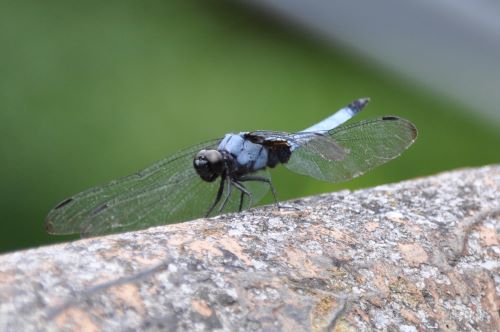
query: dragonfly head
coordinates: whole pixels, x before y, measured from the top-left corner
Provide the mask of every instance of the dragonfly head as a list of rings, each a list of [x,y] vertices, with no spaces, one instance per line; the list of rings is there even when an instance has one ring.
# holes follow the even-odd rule
[[[224,169],[224,159],[222,155],[219,151],[215,150],[202,150],[198,152],[193,161],[193,165],[198,175],[204,180],[208,182],[212,182],[220,175],[221,175]]]

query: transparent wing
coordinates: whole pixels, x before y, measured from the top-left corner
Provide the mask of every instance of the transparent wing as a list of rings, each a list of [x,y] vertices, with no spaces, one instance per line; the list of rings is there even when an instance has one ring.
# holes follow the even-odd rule
[[[194,219],[205,215],[216,196],[219,185],[219,180],[210,183],[203,181],[196,173],[192,165],[194,155],[201,149],[215,149],[221,139],[217,139],[187,148],[137,173],[85,191],[63,201],[50,212],[46,219],[46,226],[49,233],[58,234],[80,233],[84,236],[121,232],[129,230],[135,230],[157,225]],[[231,197],[223,212],[237,211],[239,205],[239,193],[234,192]],[[267,189],[264,184],[256,184],[248,187],[254,192],[254,202],[263,197]],[[217,206],[213,211],[219,211]],[[227,192],[227,186],[223,191]]]
[[[178,173],[179,181],[170,182],[165,185],[159,185],[148,188],[142,193],[130,195],[121,195],[111,202],[109,207],[83,222],[81,232],[82,236],[89,236],[143,229],[152,226],[195,219],[204,216],[215,199],[220,183],[220,179],[210,183],[202,180],[191,165],[191,157],[188,165],[182,173]],[[219,211],[228,192],[227,181],[221,200],[210,215],[239,211],[240,192],[233,187],[227,204],[225,206],[223,211]],[[268,191],[267,183],[245,183],[245,186],[253,193],[253,204],[257,203]],[[248,208],[249,199],[245,197],[243,208]]]
[[[317,150],[323,150],[314,143],[314,139],[298,146],[293,152],[289,162],[284,165],[292,171],[330,182],[342,182],[361,175],[366,172],[395,158],[413,143],[417,135],[417,131],[414,125],[407,120],[392,116],[387,116],[378,119],[363,121],[348,125],[341,126],[326,132],[329,137],[321,142],[320,146],[325,146],[328,140],[343,151],[343,155],[339,154],[337,159],[328,157]],[[315,148],[310,148],[312,143]]]
[[[314,133],[302,132],[297,133],[292,135],[294,142],[296,142],[296,146],[291,150],[295,151],[298,147],[298,149],[307,150],[314,154],[319,155],[322,159],[330,161],[339,161],[345,158],[348,151],[338,143],[329,136],[328,132],[320,132]]]

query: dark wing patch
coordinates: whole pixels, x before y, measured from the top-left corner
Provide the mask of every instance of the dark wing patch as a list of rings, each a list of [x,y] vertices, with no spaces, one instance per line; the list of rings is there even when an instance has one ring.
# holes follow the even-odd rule
[[[253,143],[263,145],[268,149],[269,153],[268,162],[268,166],[272,168],[281,163],[286,163],[290,159],[292,151],[293,138],[290,134],[285,132],[267,131],[255,131],[248,133],[244,134],[244,138],[248,140]]]
[[[290,141],[291,137],[289,133],[284,132],[270,131],[255,131],[253,132],[245,133],[243,137],[253,143],[257,144],[261,144],[265,146],[271,147],[275,146],[276,147],[281,147],[286,146],[290,147]]]

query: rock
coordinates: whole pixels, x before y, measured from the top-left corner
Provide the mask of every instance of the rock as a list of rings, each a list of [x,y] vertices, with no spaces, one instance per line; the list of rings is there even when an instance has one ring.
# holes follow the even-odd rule
[[[142,231],[88,239],[7,254],[0,256],[0,331],[68,330],[103,331],[146,330],[186,331],[220,330],[225,331],[321,331],[386,330],[415,331],[436,329],[443,331],[500,331],[499,303],[500,279],[500,165],[472,169],[464,169],[418,179],[352,192],[345,191],[288,202],[294,207],[278,210],[270,205],[241,213],[153,228]]]

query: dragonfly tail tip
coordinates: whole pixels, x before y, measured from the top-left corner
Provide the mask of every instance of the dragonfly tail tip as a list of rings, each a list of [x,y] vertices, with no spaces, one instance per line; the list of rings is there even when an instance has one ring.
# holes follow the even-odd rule
[[[347,106],[351,109],[355,111],[355,114],[362,110],[370,100],[369,96],[364,98],[361,98],[354,101],[350,104]]]

